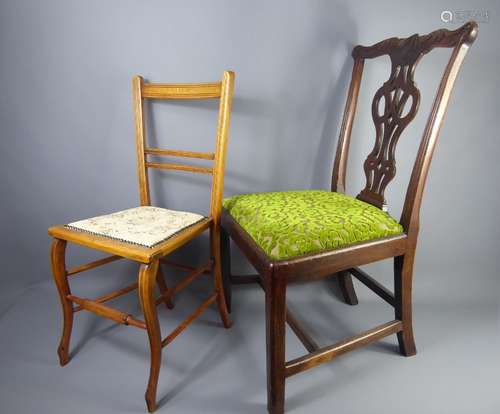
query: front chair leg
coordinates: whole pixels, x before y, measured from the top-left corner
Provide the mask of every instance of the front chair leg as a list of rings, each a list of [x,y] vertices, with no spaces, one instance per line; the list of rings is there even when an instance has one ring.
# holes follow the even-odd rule
[[[337,277],[340,288],[345,302],[350,305],[358,305],[358,299],[354,288],[351,274],[347,271],[342,271],[337,273]]]
[[[65,262],[66,240],[54,239],[51,246],[51,262],[53,277],[58,290],[63,312],[63,329],[58,350],[58,354],[61,367],[65,365],[69,362],[69,347],[74,315],[72,302],[66,298],[71,294],[67,278]]]
[[[416,354],[416,348],[414,338],[412,323],[412,280],[414,257],[414,252],[403,256],[394,257],[394,280],[396,304],[395,309],[395,317],[403,322],[403,329],[397,335],[400,351],[404,356],[412,356]]]
[[[139,271],[139,277],[138,284],[139,296],[145,320],[150,346],[150,372],[148,384],[145,396],[147,407],[149,412],[155,411],[157,407],[156,402],[156,393],[161,361],[161,353],[162,349],[161,342],[161,333],[157,313],[155,302],[153,295],[159,264],[157,260],[148,265],[142,264]]]
[[[265,289],[266,331],[267,361],[267,379],[268,401],[268,412],[271,414],[284,414],[285,392],[285,355],[286,311],[286,281],[283,277],[278,277],[271,272],[268,278]]]

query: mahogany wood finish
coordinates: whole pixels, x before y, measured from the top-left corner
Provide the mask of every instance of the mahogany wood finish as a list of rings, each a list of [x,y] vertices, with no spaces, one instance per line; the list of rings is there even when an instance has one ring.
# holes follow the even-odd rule
[[[368,274],[362,270],[358,268],[352,268],[347,271],[350,273],[366,286],[370,289],[389,304],[392,306],[395,306],[395,301],[394,294],[388,289]]]
[[[282,260],[271,260],[225,209],[222,213],[221,245],[226,250],[222,254],[225,274],[224,279],[237,283],[259,282],[265,291],[266,309],[268,411],[272,414],[280,414],[284,412],[286,378],[331,360],[347,352],[369,344],[391,334],[397,334],[400,350],[403,355],[410,356],[416,353],[412,324],[412,282],[413,266],[419,227],[419,213],[424,186],[433,152],[458,71],[469,48],[477,36],[478,27],[475,22],[469,22],[455,31],[439,30],[424,36],[414,35],[406,39],[391,38],[369,47],[356,46],[352,53],[354,64],[333,169],[331,190],[337,192],[345,193],[346,170],[351,136],[365,60],[387,55],[391,58],[391,70],[389,78],[376,93],[372,103],[372,116],[376,129],[375,144],[364,164],[366,183],[358,198],[385,210],[384,190],[396,174],[395,147],[403,131],[417,113],[420,95],[413,79],[416,66],[421,58],[435,48],[452,48],[451,56],[440,82],[418,151],[406,195],[400,222],[405,230],[403,234],[356,244],[334,250],[328,250]],[[336,274],[346,303],[357,304],[357,299],[352,282],[352,274],[395,309],[395,320],[389,322],[327,347],[320,348],[286,309],[286,291],[288,283],[325,278]],[[394,258],[394,293],[357,267],[386,258]],[[232,238],[258,272],[258,276],[235,277],[230,274],[229,245],[228,237]],[[286,321],[310,353],[290,361],[285,361],[285,325]],[[232,295],[227,288],[226,298],[229,303]]]
[[[69,349],[74,313],[85,310],[119,323],[147,330],[150,348],[150,372],[145,397],[148,410],[152,412],[157,408],[156,392],[160,369],[162,348],[170,343],[210,305],[216,301],[224,327],[229,328],[231,324],[227,307],[221,268],[220,228],[225,162],[234,84],[234,72],[224,72],[222,82],[202,84],[159,84],[145,83],[139,75],[133,78],[133,95],[140,206],[151,206],[148,176],[148,170],[154,168],[168,169],[189,172],[212,174],[212,180],[209,216],[165,241],[151,248],[143,247],[88,233],[76,231],[62,225],[52,226],[48,231],[53,238],[51,253],[52,272],[59,295],[63,313],[63,329],[58,352],[60,365],[69,363]],[[219,112],[214,152],[201,152],[161,149],[146,146],[144,119],[144,99],[219,99]],[[92,300],[76,296],[71,292],[67,278],[123,258],[130,259],[140,264],[137,282]],[[173,297],[184,289],[199,276],[206,273],[214,273],[214,290],[204,302],[176,328],[162,340],[156,305],[164,303],[168,309],[174,308]],[[175,264],[164,257],[207,230],[210,232],[210,260],[200,267]],[[109,253],[110,256],[66,270],[65,253],[67,242]],[[102,304],[137,289],[144,317],[144,322],[131,315]],[[147,156],[154,156],[201,159],[212,163],[211,167],[202,167],[171,163],[148,162]],[[190,273],[175,286],[168,288],[160,265],[160,261]],[[156,300],[154,293],[155,286],[159,287],[160,297]]]
[[[345,271],[341,271],[336,274],[339,284],[344,300],[348,304],[353,305],[357,305],[358,301],[356,293],[353,285],[352,278],[349,272]]]
[[[340,355],[371,343],[384,337],[401,331],[402,327],[402,322],[397,320],[386,323],[344,340],[340,341],[333,345],[318,349],[312,352],[308,355],[303,356],[287,362],[285,366],[285,375],[288,377],[312,368],[316,366],[329,361]]]

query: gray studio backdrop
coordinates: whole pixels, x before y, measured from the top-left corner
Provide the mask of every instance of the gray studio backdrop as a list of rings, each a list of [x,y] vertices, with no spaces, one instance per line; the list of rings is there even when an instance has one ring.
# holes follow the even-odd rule
[[[416,303],[463,304],[464,315],[476,304],[490,317],[492,331],[500,329],[498,321],[498,245],[500,241],[498,180],[500,176],[499,105],[499,3],[491,1],[283,1],[132,1],[2,0],[0,7],[0,108],[1,246],[0,311],[6,313],[22,295],[50,281],[47,227],[138,205],[130,79],[136,74],[156,82],[193,82],[218,80],[225,69],[237,73],[226,173],[225,196],[248,192],[316,188],[327,189],[352,65],[350,51],[355,44],[370,44],[387,37],[425,33],[441,27],[456,28],[461,22],[441,22],[442,10],[489,12],[480,25],[478,41],[474,44],[459,76],[432,165],[423,204],[414,289]],[[185,150],[209,150],[215,142],[216,107],[213,103],[153,103],[147,129],[154,145]],[[397,150],[398,176],[388,189],[389,212],[398,218],[416,150],[437,83],[450,51],[437,51],[424,58],[415,76],[422,93],[421,109],[415,122],[404,132]],[[367,63],[349,161],[348,192],[355,196],[363,184],[362,162],[373,145],[374,131],[369,112],[372,94],[388,76],[388,60]],[[207,212],[209,191],[207,178],[181,173],[153,172],[152,189],[154,202],[163,207]],[[202,238],[177,254],[185,260],[204,260],[207,240]],[[70,249],[69,263],[79,263],[99,255],[77,248]],[[390,262],[371,266],[378,278],[391,286]],[[238,251],[233,252],[234,267],[239,273],[252,270]],[[126,262],[115,267],[132,277],[137,267]]]

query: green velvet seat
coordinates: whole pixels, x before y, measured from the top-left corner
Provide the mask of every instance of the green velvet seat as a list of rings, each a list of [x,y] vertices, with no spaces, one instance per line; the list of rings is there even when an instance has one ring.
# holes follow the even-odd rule
[[[399,234],[403,232],[403,227],[392,217],[378,208],[349,196],[340,193],[318,190],[305,190],[237,195],[224,200],[223,206],[239,224],[267,254],[272,259],[279,260],[320,251],[339,248],[357,243]]]

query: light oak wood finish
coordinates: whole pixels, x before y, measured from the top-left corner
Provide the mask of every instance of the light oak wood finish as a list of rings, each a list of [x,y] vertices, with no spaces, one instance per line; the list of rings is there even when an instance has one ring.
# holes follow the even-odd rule
[[[166,150],[158,148],[145,148],[144,153],[146,154],[164,156],[191,158],[199,159],[214,160],[215,158],[215,153],[211,152],[210,153],[204,152],[186,151],[170,150]]]
[[[146,329],[145,323],[136,319],[131,315],[104,305],[96,300],[91,300],[82,298],[72,295],[68,295],[67,299],[79,305],[83,309],[91,312],[95,314],[109,319],[121,324],[134,326],[142,329]]]
[[[164,347],[171,343],[177,336],[181,333],[198,317],[205,311],[208,306],[214,302],[217,298],[217,294],[218,293],[214,292],[191,314],[161,342],[162,347]]]
[[[162,347],[170,343],[215,301],[223,324],[228,329],[231,325],[222,280],[219,218],[221,213],[225,164],[234,82],[234,72],[224,72],[221,82],[202,84],[160,84],[146,83],[141,76],[134,77],[132,84],[137,158],[136,164],[139,188],[139,199],[141,207],[151,205],[148,171],[157,168],[212,175],[211,197],[208,216],[151,248],[144,247],[81,231],[77,231],[62,225],[51,226],[47,231],[54,239],[51,250],[52,271],[59,295],[63,313],[63,329],[58,352],[61,366],[69,362],[69,346],[74,314],[84,310],[109,319],[121,324],[146,329],[150,346],[150,371],[145,397],[148,410],[152,412],[157,408],[156,392],[160,369]],[[154,148],[146,145],[146,132],[144,122],[144,99],[219,99],[220,103],[214,153]],[[92,300],[72,294],[67,278],[123,258],[132,260],[140,264],[137,282]],[[214,290],[202,304],[162,340],[156,306],[163,303],[169,310],[174,307],[173,298],[201,275],[213,272]],[[160,260],[172,265],[165,257],[207,230],[210,234],[210,260],[200,267],[174,264],[177,268],[190,271],[188,275],[175,286],[169,288],[160,267]],[[77,266],[67,270],[65,262],[65,251],[67,242],[108,253],[110,256]],[[144,317],[143,321],[127,313],[102,304],[137,289]],[[148,161],[148,156],[161,157],[193,158],[213,163],[208,167]],[[160,297],[155,300],[154,287],[159,287]]]
[[[53,239],[51,247],[51,264],[53,277],[58,291],[63,313],[63,328],[59,346],[57,352],[59,357],[60,365],[63,366],[69,362],[69,346],[73,323],[73,307],[72,303],[68,298],[71,293],[67,278],[67,274],[65,262],[66,241],[58,239]]]
[[[196,270],[196,267],[194,266],[178,263],[167,258],[161,258],[160,260],[162,264],[181,270],[188,271],[192,271]]]
[[[452,52],[438,88],[422,137],[407,190],[400,222],[404,230],[403,234],[351,245],[340,249],[328,250],[282,260],[271,260],[225,209],[221,214],[222,231],[220,235],[223,247],[224,279],[240,283],[256,281],[265,289],[266,309],[268,411],[272,414],[283,414],[285,402],[285,378],[327,362],[343,354],[392,334],[397,334],[400,352],[407,357],[416,354],[412,320],[412,287],[413,267],[419,228],[419,214],[424,187],[432,156],[457,74],[467,52],[477,35],[478,27],[475,22],[470,22],[455,31],[441,29],[424,36],[414,35],[406,39],[391,38],[369,47],[356,46],[353,50],[354,65],[336,153],[332,176],[332,191],[344,193],[350,142],[365,60],[389,54],[391,62],[390,77],[376,93],[372,103],[372,116],[376,131],[375,145],[364,163],[366,185],[356,197],[381,209],[386,209],[384,191],[396,174],[395,149],[401,134],[417,113],[420,94],[413,79],[415,68],[421,58],[435,48],[451,48]],[[346,302],[352,305],[358,303],[352,282],[353,275],[394,308],[394,320],[327,347],[316,349],[316,344],[293,317],[287,316],[286,288],[289,283],[326,278],[336,275]],[[384,259],[394,259],[394,293],[357,267]],[[260,274],[240,279],[230,275],[229,235]],[[293,330],[310,353],[285,363],[285,324],[287,319]],[[385,104],[381,114],[377,107],[383,95]],[[229,302],[232,294],[228,287],[226,297]]]
[[[62,225],[54,226],[49,229],[49,233],[52,237],[62,239],[83,246],[120,256],[138,262],[147,264],[154,260],[167,255],[176,250],[200,234],[209,229],[212,219],[206,218],[188,228],[165,241],[151,248],[144,247],[96,235],[89,233],[72,230]]]
[[[155,260],[150,264],[141,264],[140,268],[138,281],[139,285],[139,296],[147,330],[150,346],[150,373],[145,395],[146,404],[149,412],[155,411],[157,407],[156,402],[156,394],[161,362],[161,332],[157,314],[157,310],[153,295],[153,291],[155,284],[159,261]]]
[[[150,205],[150,201],[149,180],[147,170],[145,164],[146,160],[145,147],[145,130],[143,108],[143,91],[144,85],[143,78],[139,76],[135,76],[132,82],[133,99],[134,115],[136,138],[137,173],[139,184],[139,190],[140,202],[142,206],[146,206]]]
[[[219,98],[223,92],[223,85],[219,82],[215,83],[185,84],[144,84],[142,88],[142,98],[161,99],[210,99]]]
[[[169,291],[169,289],[166,283],[165,278],[162,271],[161,266],[158,266],[157,277],[157,281],[160,293],[162,295],[163,301],[168,309],[172,309],[174,308],[174,304],[171,297],[167,297],[167,295]]]
[[[92,302],[97,303],[103,303],[124,295],[133,291],[138,288],[138,284],[135,282],[130,285],[101,296],[93,300]],[[73,310],[75,313],[84,309],[80,306],[73,308]],[[68,295],[68,299],[73,300],[69,297]],[[72,296],[74,298],[81,299],[76,297]]]
[[[208,273],[212,270],[213,266],[213,262],[212,261],[198,268],[193,269],[189,274],[174,286],[164,292],[161,292],[161,297],[157,299],[156,303],[158,304],[162,301],[171,301],[172,297],[177,294],[191,284],[195,279],[204,274]]]
[[[176,170],[183,171],[200,173],[205,174],[213,174],[213,169],[208,167],[204,167],[185,165],[181,164],[167,163],[147,162],[145,164],[146,168],[152,168],[168,170]]]
[[[69,269],[66,273],[67,276],[71,276],[91,269],[109,263],[122,259],[122,257],[115,255],[111,256],[109,256],[102,259],[97,260],[93,262],[88,263]]]

